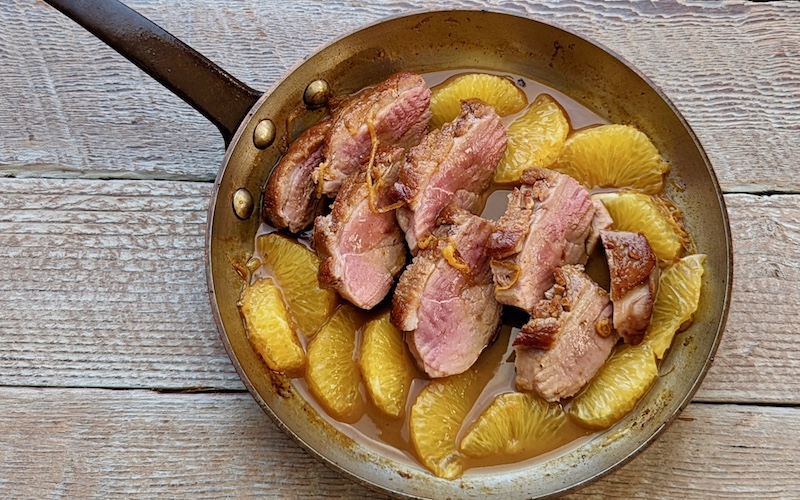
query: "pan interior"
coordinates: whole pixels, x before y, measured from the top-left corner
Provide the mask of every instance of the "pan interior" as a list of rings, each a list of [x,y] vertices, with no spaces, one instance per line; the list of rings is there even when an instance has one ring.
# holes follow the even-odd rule
[[[576,35],[542,22],[486,11],[447,11],[422,13],[387,20],[341,38],[298,65],[260,100],[233,140],[216,183],[209,224],[208,271],[212,306],[224,345],[247,388],[272,419],[317,458],[363,484],[397,496],[483,498],[489,494],[502,494],[509,498],[543,497],[576,488],[616,468],[646,446],[691,399],[711,362],[724,326],[730,296],[731,250],[727,217],[719,186],[701,146],[681,116],[659,91],[615,55]],[[279,140],[263,151],[253,145],[253,132],[258,121],[269,117],[277,126],[278,138],[294,134],[320,118],[320,112],[305,111],[287,132],[287,117],[302,104],[303,89],[314,80],[324,78],[338,95],[348,94],[382,80],[401,69],[423,73],[460,69],[482,69],[528,77],[566,94],[610,122],[632,124],[647,134],[672,166],[668,194],[680,205],[699,252],[708,254],[700,307],[692,327],[677,336],[675,345],[660,366],[661,376],[640,405],[645,411],[635,412],[613,427],[557,457],[525,467],[507,467],[499,470],[472,469],[455,482],[435,478],[419,466],[397,461],[344,437],[315,413],[282,375],[271,373],[249,345],[236,305],[243,283],[230,262],[245,262],[252,252],[252,243],[259,225],[258,208],[248,220],[238,220],[231,208],[234,191],[246,187],[257,199],[271,169],[280,156]]]

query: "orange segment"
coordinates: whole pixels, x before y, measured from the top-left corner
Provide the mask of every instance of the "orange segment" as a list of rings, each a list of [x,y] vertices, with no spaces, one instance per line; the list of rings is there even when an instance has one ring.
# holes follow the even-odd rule
[[[603,203],[614,221],[614,229],[621,231],[641,232],[647,239],[657,257],[661,260],[670,262],[679,257],[688,240],[688,236],[682,226],[674,218],[670,210],[660,198],[656,198],[640,193],[627,191],[614,193],[605,193],[592,195]]]
[[[574,177],[588,188],[633,188],[649,194],[656,194],[662,191],[664,174],[669,170],[668,164],[664,162],[655,146],[645,134],[633,127],[625,125],[604,125],[578,131],[565,142],[561,155],[551,168]]]
[[[290,322],[280,291],[271,279],[260,279],[243,291],[240,303],[240,311],[245,320],[247,336],[254,348],[262,357],[270,369],[281,372],[292,372],[302,368],[306,359],[304,351]]]
[[[620,420],[631,411],[657,378],[658,372],[655,358],[651,348],[646,343],[635,346],[627,346],[620,349],[613,354],[585,389],[573,400],[569,413],[570,417],[580,425],[593,429],[606,429]]]
[[[331,318],[320,330],[308,345],[308,359],[306,378],[310,391],[330,415],[339,420],[354,422],[360,417],[363,404],[359,388],[360,374],[355,360],[356,336],[360,323],[360,316],[358,310],[350,304],[344,304],[339,307]]]
[[[476,371],[471,369],[463,373],[442,379],[435,379],[421,391],[412,407],[410,415],[410,434],[413,445],[420,461],[439,478],[452,479],[459,477],[463,471],[461,456],[456,445],[456,438],[465,418],[478,395],[474,386],[478,378]]]
[[[666,351],[670,346],[676,333],[679,329],[687,327],[699,304],[702,281],[704,270],[703,266],[706,256],[702,254],[696,254],[685,257],[663,271],[660,281],[659,288],[654,305],[652,318],[644,338],[643,343],[651,346],[657,358],[662,359]]]
[[[475,98],[479,99],[494,107],[496,113],[501,116],[506,116],[521,111],[527,104],[527,98],[524,92],[520,89],[509,79],[494,75],[478,73],[471,73],[458,76],[448,80],[432,90],[430,105],[433,116],[431,123],[431,127],[438,128],[458,117],[461,111],[460,102],[464,100]]]
[[[320,288],[317,277],[320,261],[316,254],[301,244],[275,233],[259,236],[257,243],[265,261],[281,288],[295,322],[301,332],[307,337],[311,337],[329,317],[337,302],[337,295],[334,291]]]
[[[493,455],[510,455],[527,452],[541,446],[541,441],[553,439],[566,420],[566,416],[560,405],[547,402],[530,394],[517,392],[499,395],[471,426],[460,445],[461,451],[471,457],[483,457]]]
[[[376,319],[368,323],[365,327],[360,348],[359,363],[367,391],[375,405],[388,416],[395,418],[401,417],[405,410],[405,406],[414,372],[412,361],[403,338],[403,333],[390,323],[390,312],[386,312]]]
[[[507,132],[508,141],[506,151],[494,175],[494,181],[500,183],[509,183],[518,181],[524,170],[533,167],[545,168],[550,166],[558,157],[562,149],[570,127],[566,116],[561,108],[553,98],[545,94],[541,94],[531,104],[523,115],[519,117],[508,127]]]

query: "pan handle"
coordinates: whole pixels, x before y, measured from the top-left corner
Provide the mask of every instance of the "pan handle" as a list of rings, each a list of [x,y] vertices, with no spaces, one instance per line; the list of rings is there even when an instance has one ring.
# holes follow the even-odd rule
[[[261,94],[233,77],[211,61],[146,18],[117,0],[44,0],[79,24],[140,68],[201,113],[219,128],[227,147],[240,124]]]

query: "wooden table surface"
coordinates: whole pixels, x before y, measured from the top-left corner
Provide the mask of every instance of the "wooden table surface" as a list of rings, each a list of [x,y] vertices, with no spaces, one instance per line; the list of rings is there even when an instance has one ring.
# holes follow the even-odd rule
[[[203,258],[206,215],[212,184],[225,149],[213,125],[110,49],[40,0],[5,0],[0,5],[0,458],[0,498],[174,497],[371,498],[378,495],[343,478],[311,458],[268,420],[240,382],[219,340],[207,298]],[[289,0],[130,0],[129,4],[255,88],[265,89],[297,61],[328,40],[371,21],[419,7],[490,8],[555,21],[608,46],[629,60],[667,93],[700,137],[726,194],[735,247],[735,284],[728,326],[714,364],[693,402],[662,438],[626,466],[571,497],[708,498],[800,498],[800,174],[800,2],[568,0],[523,1]]]

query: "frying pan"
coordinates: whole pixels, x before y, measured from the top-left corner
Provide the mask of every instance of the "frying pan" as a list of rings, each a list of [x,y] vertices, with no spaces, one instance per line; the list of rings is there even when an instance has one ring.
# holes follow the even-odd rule
[[[387,19],[335,40],[298,64],[265,94],[251,89],[147,19],[115,0],[46,0],[191,104],[219,128],[227,148],[213,191],[207,230],[207,272],[210,300],[222,342],[245,385],[270,418],[316,458],[345,475],[369,487],[399,497],[438,497],[483,498],[494,493],[511,499],[554,496],[589,483],[625,463],[651,443],[690,401],[711,363],[722,334],[729,306],[732,278],[732,252],[730,230],[722,194],[709,161],[694,133],[665,95],[622,58],[580,36],[546,22],[488,11],[429,11]],[[698,251],[708,255],[700,305],[691,328],[680,334],[660,366],[660,377],[634,412],[608,430],[557,452],[516,466],[470,470],[454,482],[435,478],[419,465],[345,437],[304,401],[287,378],[269,371],[248,343],[236,305],[243,282],[230,262],[245,262],[252,252],[255,233],[259,227],[258,194],[279,157],[283,140],[319,119],[325,111],[317,109],[329,95],[347,95],[401,70],[426,72],[469,68],[490,70],[533,79],[564,93],[611,122],[632,124],[648,134],[672,167],[666,192],[681,206]]]

